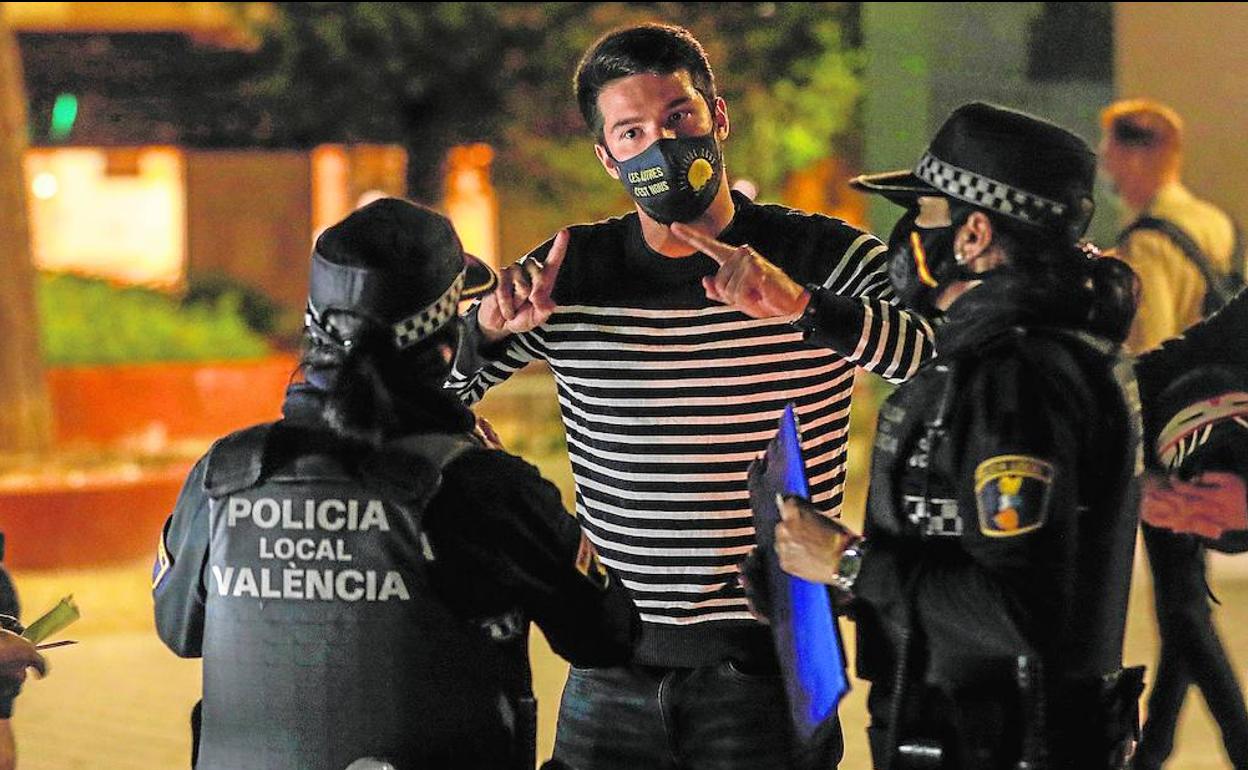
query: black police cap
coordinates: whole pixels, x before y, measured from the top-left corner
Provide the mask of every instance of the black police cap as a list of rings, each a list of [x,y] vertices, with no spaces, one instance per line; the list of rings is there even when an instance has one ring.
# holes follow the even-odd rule
[[[319,236],[312,255],[309,297],[309,326],[317,327],[326,312],[347,311],[393,328],[396,347],[404,348],[429,336],[455,316],[459,302],[493,291],[498,279],[486,264],[466,253],[449,219],[432,209],[397,198],[384,198],[365,205]]]
[[[917,196],[942,196],[955,199],[1076,240],[1085,232],[1094,210],[1092,193],[1096,170],[1096,154],[1082,138],[1052,123],[1022,112],[977,101],[958,108],[946,119],[912,172],[907,170],[859,176],[849,182],[855,189],[883,195],[898,204],[909,206]]]

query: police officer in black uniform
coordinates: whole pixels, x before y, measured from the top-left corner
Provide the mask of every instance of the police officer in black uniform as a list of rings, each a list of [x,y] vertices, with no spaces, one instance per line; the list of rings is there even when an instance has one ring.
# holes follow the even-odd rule
[[[244,430],[218,441],[193,469],[162,535],[153,581],[158,633],[175,654],[205,659],[199,770],[341,770],[361,758],[375,758],[399,768],[532,768],[535,713],[527,652],[528,621],[539,623],[555,651],[582,667],[626,662],[640,625],[631,601],[562,505],[557,489],[528,464],[473,437],[474,416],[442,387],[458,342],[457,302],[492,289],[493,274],[465,253],[448,220],[432,211],[397,199],[382,199],[355,212],[319,237],[312,258],[307,324],[310,345],[302,363],[306,381],[289,387],[281,421]]]
[[[784,569],[848,592],[858,631],[858,673],[871,682],[869,735],[875,767],[993,770],[1040,767],[1096,770],[1123,766],[1133,742],[1141,670],[1122,671],[1121,660],[1136,523],[1137,476],[1141,470],[1138,406],[1131,370],[1117,352],[1133,314],[1132,275],[1121,261],[1092,257],[1076,244],[1091,219],[1095,156],[1081,139],[1054,125],[1019,112],[975,102],[953,112],[913,171],[858,177],[856,187],[885,195],[908,209],[890,237],[890,278],[903,302],[936,318],[936,357],[882,405],[874,451],[864,538],[789,500],[775,540]]]

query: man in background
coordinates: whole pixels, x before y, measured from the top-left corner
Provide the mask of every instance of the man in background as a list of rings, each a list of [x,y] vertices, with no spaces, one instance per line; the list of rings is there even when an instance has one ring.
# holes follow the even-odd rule
[[[1162,341],[1177,335],[1230,299],[1232,283],[1242,283],[1243,257],[1236,227],[1228,215],[1215,206],[1194,196],[1180,181],[1183,152],[1183,126],[1181,118],[1170,108],[1150,100],[1136,99],[1114,103],[1102,113],[1103,138],[1099,155],[1118,195],[1131,212],[1132,220],[1119,237],[1119,256],[1130,264],[1140,278],[1140,298],[1136,321],[1126,343],[1136,354],[1157,347]]]

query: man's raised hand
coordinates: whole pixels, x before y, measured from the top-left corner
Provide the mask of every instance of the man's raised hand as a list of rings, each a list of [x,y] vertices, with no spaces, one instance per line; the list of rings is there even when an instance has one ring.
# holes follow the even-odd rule
[[[556,306],[551,297],[561,265],[566,254],[569,232],[565,229],[557,234],[544,262],[540,263],[535,259],[515,263],[501,270],[496,290],[481,301],[478,317],[480,327],[488,341],[497,341],[511,334],[527,332],[541,325],[551,314]]]
[[[685,243],[712,258],[719,266],[716,275],[702,278],[707,298],[729,305],[754,318],[793,317],[804,311],[809,299],[807,290],[748,245],[730,246],[682,223],[672,223],[671,232]]]

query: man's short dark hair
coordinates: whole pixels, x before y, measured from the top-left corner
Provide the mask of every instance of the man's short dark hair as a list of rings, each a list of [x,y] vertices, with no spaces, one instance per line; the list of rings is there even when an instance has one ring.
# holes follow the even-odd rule
[[[1183,121],[1173,109],[1154,100],[1141,98],[1118,101],[1103,110],[1101,116],[1102,129],[1111,136],[1114,142],[1124,147],[1165,150],[1171,153],[1178,153],[1182,145]]]
[[[1147,127],[1141,126],[1133,122],[1127,117],[1116,119],[1112,124],[1112,133],[1114,141],[1121,145],[1147,147],[1154,147],[1160,143],[1157,132]]]
[[[666,75],[682,70],[689,72],[692,84],[713,111],[716,95],[714,76],[704,49],[686,29],[677,26],[653,23],[617,30],[602,36],[582,57],[574,77],[574,86],[579,107],[585,122],[600,142],[604,142],[603,117],[598,107],[598,97],[603,88],[612,81],[634,75],[648,73]]]

